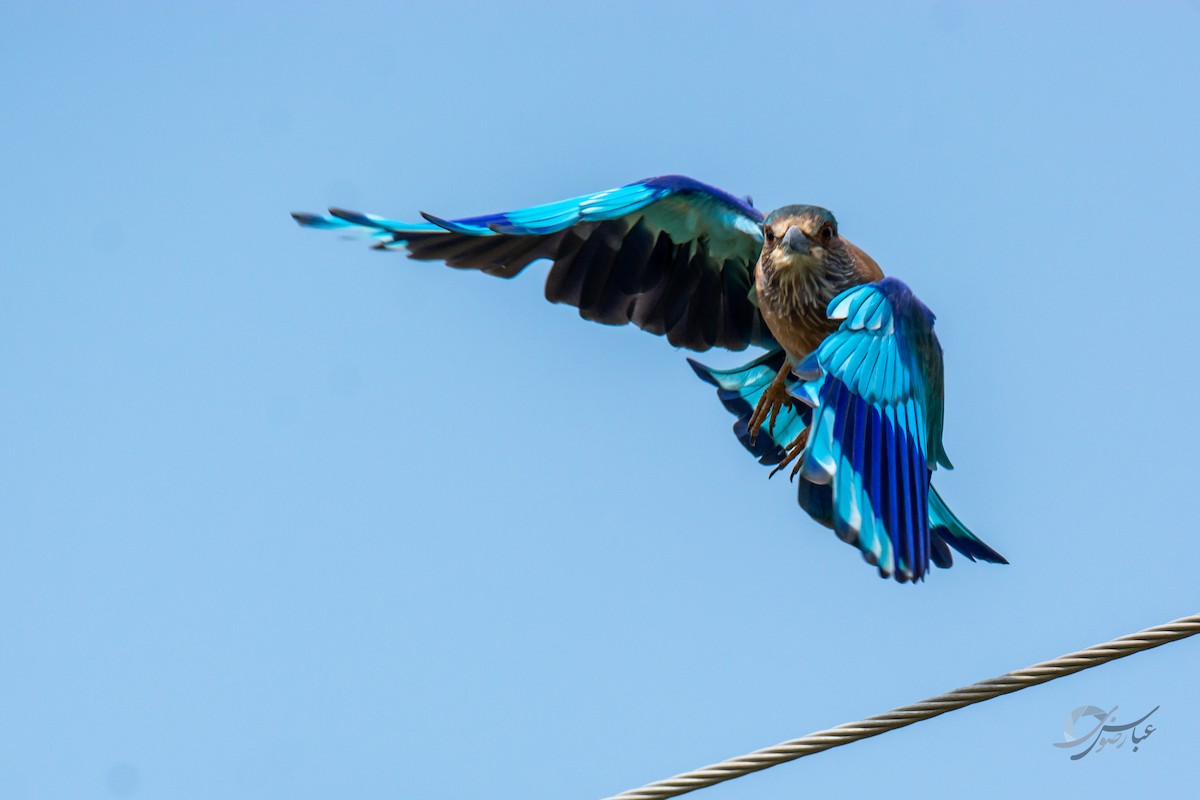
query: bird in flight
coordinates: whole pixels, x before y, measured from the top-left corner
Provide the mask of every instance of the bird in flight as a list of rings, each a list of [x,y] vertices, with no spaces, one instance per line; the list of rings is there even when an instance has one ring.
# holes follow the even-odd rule
[[[774,473],[790,464],[801,508],[858,550],[882,577],[913,583],[924,579],[931,563],[945,569],[952,565],[951,547],[970,560],[1008,563],[956,518],[930,483],[935,469],[952,467],[943,447],[943,353],[933,330],[934,316],[902,281],[885,276],[875,260],[842,236],[833,213],[812,205],[788,205],[765,215],[749,201],[687,177],[670,175],[517,211],[450,220],[422,213],[423,222],[408,223],[332,207],[327,215],[292,214],[302,227],[362,231],[374,238],[377,249],[406,251],[409,257],[511,279],[537,259],[552,262],[544,289],[548,301],[576,306],[582,318],[612,325],[631,323],[688,350],[763,348],[768,352],[736,370],[716,370],[689,359],[698,376],[716,387],[722,403],[736,418],[733,430],[742,444]]]

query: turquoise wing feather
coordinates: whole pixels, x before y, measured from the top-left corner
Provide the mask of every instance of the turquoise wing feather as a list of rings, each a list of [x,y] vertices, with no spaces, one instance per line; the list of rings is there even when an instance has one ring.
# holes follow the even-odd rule
[[[835,297],[828,306],[828,316],[842,325],[795,369],[802,382],[792,394],[813,409],[809,436],[800,466],[801,502],[818,520],[830,525],[841,539],[858,547],[883,576],[913,582],[923,579],[931,562],[944,567],[952,563],[947,544],[970,558],[1007,564],[1005,559],[973,535],[951,512],[930,485],[933,470],[952,467],[942,444],[943,399],[942,350],[933,331],[934,316],[899,279],[887,278],[879,282],[855,287]]]
[[[740,350],[751,344],[771,348],[775,343],[754,302],[752,271],[762,247],[762,215],[751,203],[684,176],[661,176],[569,199],[508,212],[450,220],[423,214],[425,222],[408,223],[342,209],[330,209],[329,215],[292,214],[305,227],[362,232],[376,240],[377,249],[404,249],[415,260],[441,260],[447,264],[510,279],[538,259],[553,262],[546,283],[546,299],[575,306],[584,318],[608,324],[632,324],[665,337],[675,346],[701,351],[714,346]]]

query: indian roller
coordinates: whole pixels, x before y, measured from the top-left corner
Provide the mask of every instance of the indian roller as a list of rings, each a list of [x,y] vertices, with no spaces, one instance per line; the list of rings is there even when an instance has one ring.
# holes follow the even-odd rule
[[[739,369],[717,370],[688,359],[698,376],[716,387],[723,406],[735,416],[734,431],[742,445],[774,472],[790,464],[801,508],[858,550],[882,577],[913,583],[924,580],[931,564],[950,568],[953,548],[968,559],[1004,564],[1008,561],[972,533],[950,510],[930,482],[935,469],[952,467],[943,447],[943,358],[932,314],[901,280],[885,276],[874,259],[842,236],[833,213],[813,205],[787,205],[764,216],[750,201],[684,176],[668,175],[637,181],[621,187],[515,211],[449,220],[421,212],[424,222],[408,223],[331,207],[328,215],[292,214],[300,226],[365,232],[380,250],[405,250],[410,257],[511,279],[536,260],[551,261],[544,292],[549,301],[574,305],[584,319],[615,325],[631,323],[688,350],[763,348],[767,352]]]

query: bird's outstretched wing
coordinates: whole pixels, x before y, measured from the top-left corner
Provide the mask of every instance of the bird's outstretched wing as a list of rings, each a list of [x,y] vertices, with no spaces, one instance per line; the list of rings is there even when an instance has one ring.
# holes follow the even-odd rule
[[[672,345],[702,351],[714,346],[738,351],[751,344],[770,348],[775,343],[753,299],[753,268],[761,251],[763,215],[748,202],[684,176],[660,176],[605,191],[510,212],[452,220],[425,215],[425,223],[406,223],[339,209],[330,209],[330,215],[292,214],[301,226],[331,229],[363,229],[376,239],[378,249],[406,249],[412,259],[445,261],[449,266],[476,270],[510,279],[536,259],[553,261],[545,287],[547,300],[577,306],[583,318],[608,324],[634,324],[653,333],[666,336]]]
[[[843,321],[795,370],[803,381],[794,396],[813,408],[812,423],[800,471],[800,503],[816,518],[831,526],[842,540],[857,546],[883,577],[914,582],[923,578],[931,562],[947,568],[952,560],[947,544],[971,559],[1007,564],[1003,557],[979,540],[953,514],[929,484],[936,466],[952,467],[942,444],[943,402],[942,350],[933,331],[934,316],[899,279],[886,279],[852,288],[835,297],[828,306],[828,317]]]

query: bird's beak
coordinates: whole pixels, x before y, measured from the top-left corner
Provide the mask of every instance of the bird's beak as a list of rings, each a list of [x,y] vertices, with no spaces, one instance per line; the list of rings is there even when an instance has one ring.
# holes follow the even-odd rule
[[[798,226],[792,225],[782,238],[781,242],[787,250],[794,254],[807,256],[811,254],[811,244],[808,238]]]

